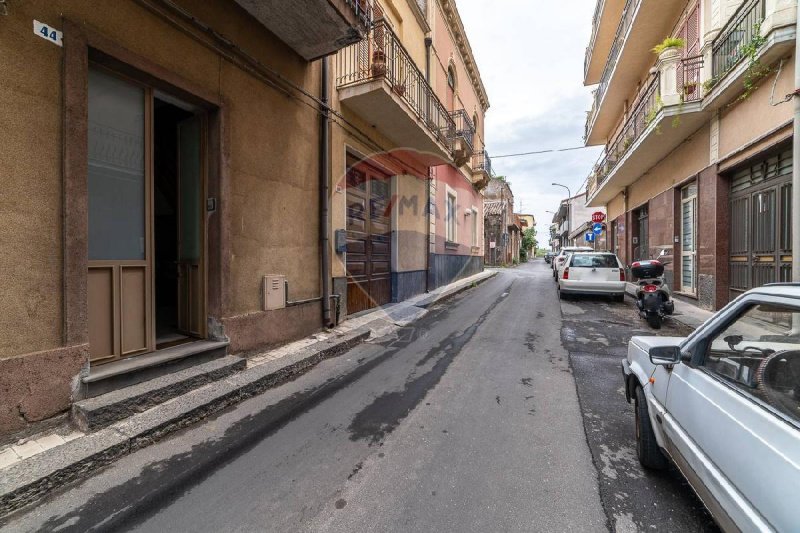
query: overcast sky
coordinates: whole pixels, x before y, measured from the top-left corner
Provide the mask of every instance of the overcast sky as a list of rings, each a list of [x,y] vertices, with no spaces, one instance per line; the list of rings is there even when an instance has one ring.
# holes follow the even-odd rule
[[[515,198],[517,211],[536,215],[538,242],[546,246],[552,215],[545,211],[555,211],[567,191],[550,185],[555,182],[569,186],[574,194],[583,183],[602,148],[598,147],[569,152],[513,158],[493,159],[496,155],[581,146],[586,113],[591,104],[591,89],[582,85],[584,55],[591,29],[591,22],[596,0],[457,0],[457,4],[491,103],[486,119],[486,143],[496,174],[508,176]]]

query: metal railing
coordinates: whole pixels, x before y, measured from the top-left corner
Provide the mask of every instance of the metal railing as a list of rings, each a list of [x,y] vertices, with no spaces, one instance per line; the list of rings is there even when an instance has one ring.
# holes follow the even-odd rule
[[[592,30],[590,40],[585,53],[584,64],[584,77],[586,77],[593,52],[599,27],[601,9],[605,2],[605,0],[596,0],[595,10],[592,21]]]
[[[593,112],[587,118],[587,122],[586,131],[588,135],[608,86],[611,77],[622,49],[629,29],[633,21],[633,16],[642,0],[627,0],[622,15],[620,22],[617,28],[612,46],[601,77],[601,80],[594,94]]]
[[[702,93],[701,78],[704,61],[703,56],[697,56],[682,59],[677,72],[677,77],[678,89],[682,94],[682,98],[683,102],[692,102],[701,100],[703,95]]]
[[[742,4],[726,25],[720,34],[714,41],[712,47],[712,56],[713,60],[712,75],[714,80],[718,80],[735,66],[745,56],[745,48],[752,43],[757,36],[761,23],[765,17],[765,0],[749,0]]]
[[[461,137],[468,144],[470,149],[473,149],[474,144],[475,126],[465,110],[461,109],[451,113],[454,123],[454,129],[451,135],[451,139]]]
[[[384,20],[375,20],[364,39],[337,52],[337,75],[336,82],[339,89],[375,80],[384,80],[395,94],[403,100],[424,123],[426,127],[448,150],[452,150],[450,135],[456,128],[452,117],[435,93],[395,33]]]
[[[472,167],[474,172],[481,171],[485,172],[488,176],[494,176],[492,168],[492,163],[488,153],[484,150],[476,153],[473,157]]]
[[[612,141],[607,144],[605,155],[595,167],[588,179],[587,189],[590,195],[601,186],[616,167],[619,162],[632,146],[642,135],[654,120],[661,106],[659,93],[660,81],[660,74],[654,74],[644,89],[639,95],[630,114],[619,132]]]
[[[372,0],[345,0],[345,2],[355,13],[365,27],[368,27],[373,18],[373,4]]]

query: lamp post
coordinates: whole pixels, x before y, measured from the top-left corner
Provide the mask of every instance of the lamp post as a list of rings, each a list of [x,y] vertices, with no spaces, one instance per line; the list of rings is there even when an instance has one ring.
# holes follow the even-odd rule
[[[569,236],[571,232],[570,209],[571,211],[571,193],[570,188],[566,186],[558,183],[552,183],[552,186],[556,186],[561,187],[566,189],[568,193],[567,204],[567,237],[566,239],[569,243]]]

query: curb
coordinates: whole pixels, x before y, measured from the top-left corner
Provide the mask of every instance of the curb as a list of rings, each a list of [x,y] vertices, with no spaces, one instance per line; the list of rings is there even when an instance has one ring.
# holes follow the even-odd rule
[[[0,478],[0,518],[5,516],[41,499],[55,489],[84,477],[126,455],[150,445],[171,433],[195,423],[214,413],[278,386],[310,370],[321,361],[341,354],[370,338],[370,329],[359,328],[334,339],[318,342],[291,355],[250,368],[164,403],[100,430],[51,449],[4,469]]]
[[[426,298],[415,304],[418,307],[425,309],[436,303],[443,301],[464,291],[477,286],[494,277],[498,274],[498,271],[491,271],[488,275],[480,279],[475,280],[470,283],[466,283],[449,291],[445,290],[440,294]]]

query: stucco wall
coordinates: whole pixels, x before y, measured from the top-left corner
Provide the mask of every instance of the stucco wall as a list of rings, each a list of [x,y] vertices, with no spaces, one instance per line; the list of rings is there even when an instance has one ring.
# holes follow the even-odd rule
[[[476,192],[459,170],[451,166],[439,166],[434,168],[434,176],[436,180],[436,193],[434,201],[435,209],[433,213],[435,217],[435,250],[437,254],[447,253],[461,255],[482,255],[481,249],[483,230],[483,198],[480,193]],[[445,245],[446,235],[446,199],[448,185],[456,194],[457,201],[456,226],[456,237],[457,249],[446,249]],[[478,211],[478,251],[472,252],[472,215],[465,217],[465,212],[474,206]]]
[[[723,158],[758,138],[791,120],[793,110],[790,102],[775,106],[770,105],[770,98],[775,77],[778,76],[774,98],[779,101],[787,94],[793,92],[794,57],[783,65],[783,69],[779,77],[777,72],[759,82],[759,88],[746,99],[733,105],[720,113],[719,136],[719,156]]]
[[[427,219],[426,208],[428,185],[428,180],[406,175],[402,175],[394,177],[396,190],[395,196],[392,201],[392,214],[394,223],[396,244],[396,252],[392,271],[399,272],[425,270],[427,266]]]
[[[634,209],[661,193],[685,181],[698,173],[709,165],[709,126],[705,125],[671,153],[644,174],[629,187],[628,209]]]
[[[607,221],[609,222],[616,219],[621,215],[624,214],[625,204],[625,200],[623,194],[619,193],[613,198],[609,202],[606,207],[607,211]]]

